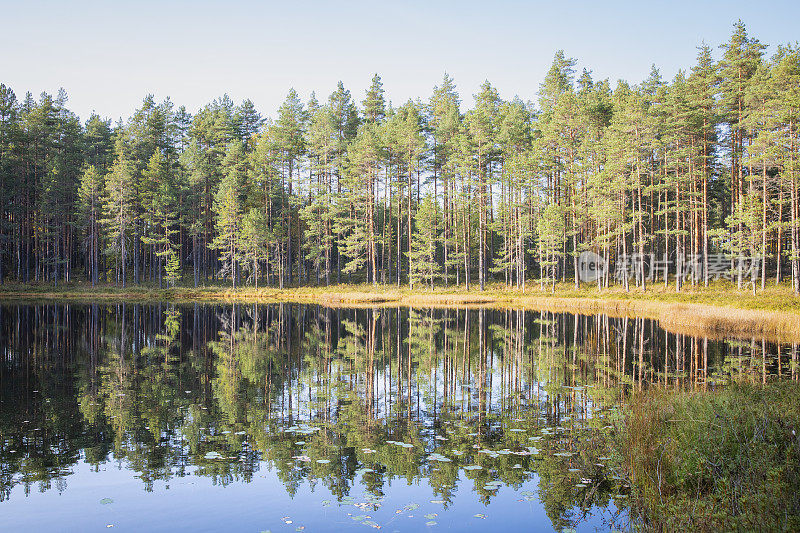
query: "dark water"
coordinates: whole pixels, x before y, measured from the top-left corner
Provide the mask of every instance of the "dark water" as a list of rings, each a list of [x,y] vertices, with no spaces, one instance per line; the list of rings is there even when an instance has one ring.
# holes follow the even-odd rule
[[[627,487],[611,442],[623,397],[656,382],[663,386],[711,388],[737,376],[761,381],[778,375],[796,380],[798,348],[755,339],[714,340],[667,333],[650,320],[495,310],[332,309],[306,305],[7,305],[0,310],[0,529],[35,531],[147,530],[326,531],[382,529],[387,531],[628,530]]]

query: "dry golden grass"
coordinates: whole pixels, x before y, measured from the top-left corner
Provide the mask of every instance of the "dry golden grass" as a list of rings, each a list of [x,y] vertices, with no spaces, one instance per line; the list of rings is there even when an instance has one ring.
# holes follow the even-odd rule
[[[786,342],[800,342],[800,299],[792,294],[788,286],[771,286],[753,296],[750,291],[739,291],[731,283],[721,282],[708,287],[687,287],[679,294],[672,287],[650,286],[646,292],[636,289],[626,292],[618,287],[599,291],[594,287],[573,288],[571,284],[559,284],[555,292],[539,291],[538,286],[530,286],[526,292],[493,283],[484,291],[444,288],[411,290],[390,285],[342,285],[327,287],[304,287],[283,289],[246,287],[234,289],[223,286],[159,290],[147,287],[118,288],[106,286],[93,288],[83,283],[74,283],[54,289],[51,285],[6,285],[0,289],[0,299],[10,300],[145,301],[165,300],[180,302],[292,302],[354,307],[400,306],[417,307],[483,307],[524,309],[587,314],[604,313],[614,316],[635,316],[656,319],[669,331],[713,337],[732,335],[742,336],[755,335]]]

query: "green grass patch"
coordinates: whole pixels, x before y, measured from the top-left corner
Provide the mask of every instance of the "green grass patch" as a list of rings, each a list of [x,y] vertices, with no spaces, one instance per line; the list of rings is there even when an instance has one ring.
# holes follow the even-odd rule
[[[764,385],[734,384],[719,390],[697,392],[653,390],[633,396],[618,434],[618,444],[632,489],[633,515],[645,530],[666,531],[756,531],[799,531],[800,526],[800,386],[796,382],[777,382]]]

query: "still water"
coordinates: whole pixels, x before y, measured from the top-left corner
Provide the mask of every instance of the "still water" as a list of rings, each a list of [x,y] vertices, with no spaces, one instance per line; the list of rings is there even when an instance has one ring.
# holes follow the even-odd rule
[[[0,529],[7,531],[187,530],[196,531],[413,531],[626,530],[632,527],[627,508],[629,489],[612,442],[624,397],[649,386],[712,388],[741,375],[760,381],[776,375],[796,380],[798,348],[754,339],[715,339],[668,333],[651,320],[490,309],[335,309],[312,305],[186,305],[152,304],[52,305],[0,305]]]

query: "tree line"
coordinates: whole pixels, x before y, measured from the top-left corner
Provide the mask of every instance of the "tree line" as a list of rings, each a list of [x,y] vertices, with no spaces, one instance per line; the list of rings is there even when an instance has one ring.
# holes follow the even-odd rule
[[[236,105],[226,94],[194,113],[149,95],[127,121],[113,124],[95,113],[84,123],[68,109],[66,92],[19,100],[11,89],[0,84],[0,280],[55,283],[85,279],[97,283],[172,285],[218,283],[288,286],[359,282],[383,284],[483,286],[493,280],[524,289],[530,281],[545,289],[567,279],[579,287],[582,253],[593,252],[606,269],[591,282],[601,288],[616,284],[646,288],[649,283],[708,284],[723,257],[726,275],[754,290],[790,279],[795,294],[800,292],[798,160],[800,105],[800,50],[797,44],[778,46],[771,58],[739,21],[716,61],[709,46],[700,46],[695,64],[666,82],[654,66],[648,78],[637,84],[594,79],[586,68],[577,76],[575,60],[558,51],[534,101],[504,100],[487,80],[467,109],[448,74],[427,98],[392,106],[376,73],[360,105],[341,82],[327,100],[303,100],[291,89],[274,118],[262,117],[250,99]]]

